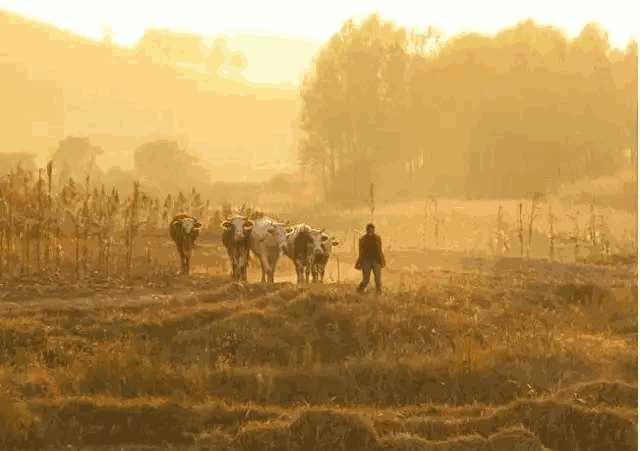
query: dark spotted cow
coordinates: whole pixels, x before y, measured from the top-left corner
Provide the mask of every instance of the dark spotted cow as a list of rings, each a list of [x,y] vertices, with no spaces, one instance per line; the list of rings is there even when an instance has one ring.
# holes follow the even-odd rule
[[[287,229],[287,238],[284,249],[286,254],[293,262],[295,266],[298,284],[308,283],[314,259],[322,255],[323,251],[321,244],[321,231],[313,228],[306,224],[299,224]]]
[[[247,270],[249,255],[249,239],[254,223],[245,216],[237,215],[223,221],[221,225],[223,229],[222,238],[223,243],[228,253],[231,265],[231,276],[234,281],[243,282],[247,282]]]

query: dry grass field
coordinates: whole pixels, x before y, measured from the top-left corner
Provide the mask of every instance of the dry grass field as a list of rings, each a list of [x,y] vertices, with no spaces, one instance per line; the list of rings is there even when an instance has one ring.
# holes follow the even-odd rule
[[[89,274],[78,280],[50,280],[43,275],[17,276],[0,286],[0,449],[211,450],[559,450],[632,450],[637,448],[637,292],[635,267],[564,264],[514,258],[475,258],[453,253],[390,251],[386,293],[379,297],[355,294],[351,256],[342,254],[342,282],[299,288],[289,283],[234,285],[219,266],[219,248],[204,240],[195,256],[196,272],[189,278],[175,276],[175,262],[123,279]],[[257,280],[255,261],[250,280]],[[284,261],[282,272],[291,270]]]

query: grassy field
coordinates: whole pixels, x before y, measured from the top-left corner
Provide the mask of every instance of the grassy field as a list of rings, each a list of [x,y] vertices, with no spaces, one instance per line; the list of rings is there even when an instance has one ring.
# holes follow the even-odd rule
[[[514,258],[476,258],[450,253],[390,252],[385,295],[356,295],[351,260],[343,254],[342,282],[298,289],[290,283],[233,285],[220,268],[204,262],[203,254],[217,262],[216,249],[200,247],[200,266],[191,278],[176,277],[173,270],[141,274],[130,280],[93,277],[54,283],[36,274],[3,282],[0,313],[0,449],[24,449],[339,450],[632,450],[637,448],[637,293],[635,267],[572,265]]]
[[[384,247],[392,250],[423,249],[450,251],[479,255],[500,255],[514,257],[529,255],[533,258],[548,259],[550,255],[550,235],[554,236],[555,260],[567,263],[590,260],[600,256],[601,251],[591,243],[590,232],[594,233],[599,244],[605,240],[609,242],[611,255],[636,257],[637,249],[636,209],[632,204],[628,209],[614,208],[596,203],[592,206],[589,202],[572,202],[548,196],[536,204],[533,220],[531,224],[531,242],[529,247],[529,223],[531,216],[531,199],[477,200],[444,199],[386,203],[377,206],[373,218],[368,208],[362,207],[352,209],[322,208],[311,208],[304,210],[293,206],[289,212],[285,206],[274,207],[274,211],[282,211],[282,217],[293,222],[304,222],[326,228],[342,242],[341,249],[350,253],[354,246],[354,238],[363,232],[365,223],[373,221],[382,237]],[[519,207],[522,203],[523,239],[523,252],[521,255]],[[507,248],[502,250],[498,241],[498,232],[502,234]],[[553,218],[553,235],[550,226],[550,212]],[[500,224],[498,220],[500,208],[502,214]]]

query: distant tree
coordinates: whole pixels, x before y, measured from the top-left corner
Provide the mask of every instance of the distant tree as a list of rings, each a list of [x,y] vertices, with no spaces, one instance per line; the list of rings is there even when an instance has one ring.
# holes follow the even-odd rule
[[[236,51],[230,55],[229,62],[229,66],[234,69],[238,73],[243,72],[246,68],[248,64],[246,56],[242,52]]]
[[[245,55],[239,51],[232,51],[229,47],[227,39],[223,36],[219,36],[214,41],[206,58],[207,69],[214,75],[219,75],[224,72],[228,75],[238,77],[246,68],[248,63]]]
[[[154,61],[173,64],[180,63],[200,64],[204,62],[206,57],[206,47],[201,36],[195,34],[178,32],[166,29],[147,29],[137,44],[137,50]]]
[[[369,183],[374,177],[374,171],[381,164],[398,156],[385,153],[388,144],[401,134],[402,112],[404,95],[402,83],[404,79],[406,32],[374,15],[367,18],[359,27],[350,21],[346,22],[340,31],[332,37],[319,53],[314,68],[305,78],[302,89],[302,103],[301,124],[303,132],[301,155],[302,162],[321,166],[323,174],[327,174],[330,190],[342,196],[365,200]]]
[[[630,162],[634,172],[637,165],[638,145],[638,51],[637,42],[631,40],[627,46],[624,52],[617,52],[612,55],[613,63],[612,75],[617,92],[617,105],[620,107],[616,109],[618,117],[612,122],[624,124],[621,128],[623,142],[628,147],[632,157]]]
[[[268,191],[276,193],[284,193],[288,192],[291,186],[291,174],[277,174],[272,177],[269,180],[265,185],[265,187]]]
[[[83,180],[88,176],[95,180],[102,174],[96,163],[96,158],[104,152],[100,147],[93,145],[87,137],[73,137],[69,136],[60,141],[57,148],[53,154],[51,160],[61,179],[65,180],[71,177],[77,180]]]
[[[134,154],[134,166],[136,174],[140,177],[145,185],[157,188],[164,192],[184,191],[189,192],[194,188],[200,188],[209,184],[210,180],[209,171],[201,160],[184,149],[177,142],[169,140],[160,140],[144,144],[137,149]]]
[[[214,74],[218,74],[220,70],[226,62],[229,56],[229,51],[227,39],[221,36],[214,41],[206,60],[209,71]]]
[[[380,178],[382,188],[415,195],[518,196],[533,192],[546,192],[578,178],[611,174],[623,166],[625,150],[637,158],[637,44],[631,43],[625,51],[616,51],[609,46],[607,33],[596,24],[588,24],[574,40],[556,29],[527,20],[489,36],[472,33],[458,34],[445,41],[435,29],[408,32],[372,15],[358,25],[348,20],[320,51],[301,88],[302,105],[298,149],[301,165],[314,168],[329,197],[366,203],[366,186]]]

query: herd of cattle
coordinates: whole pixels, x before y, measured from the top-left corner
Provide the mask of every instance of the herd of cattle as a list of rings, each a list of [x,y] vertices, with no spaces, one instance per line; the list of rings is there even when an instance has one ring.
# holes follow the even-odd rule
[[[247,282],[247,269],[250,251],[260,261],[262,272],[262,282],[273,283],[277,262],[282,253],[293,261],[296,271],[298,285],[312,280],[323,282],[325,269],[330,257],[333,246],[340,244],[335,238],[328,235],[324,230],[317,229],[305,224],[290,226],[286,223],[279,222],[265,216],[251,220],[246,216],[238,214],[228,218],[222,222],[222,242],[228,254],[230,261],[232,280],[240,282]],[[176,245],[180,259],[182,274],[188,274],[190,270],[190,262],[193,246],[198,236],[201,226],[200,222],[194,217],[183,214],[174,217],[170,225],[170,235]]]

